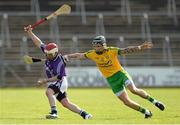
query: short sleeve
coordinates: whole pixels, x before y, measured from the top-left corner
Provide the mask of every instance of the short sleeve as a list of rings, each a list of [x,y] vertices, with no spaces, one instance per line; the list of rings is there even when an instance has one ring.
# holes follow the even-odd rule
[[[43,42],[40,46],[41,49],[44,54],[45,52],[44,51],[46,46]]]
[[[118,55],[122,55],[121,50],[122,49],[118,48]]]
[[[84,53],[84,55],[85,57],[91,59],[92,58],[92,54],[93,50],[90,50]]]
[[[109,47],[109,51],[110,50],[116,55],[121,55],[121,49],[117,47]]]

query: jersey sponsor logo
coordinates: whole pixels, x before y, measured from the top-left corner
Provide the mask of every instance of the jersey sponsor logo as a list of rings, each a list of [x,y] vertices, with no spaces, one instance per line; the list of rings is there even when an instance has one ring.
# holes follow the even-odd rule
[[[99,67],[107,67],[112,66],[112,61],[110,59],[108,62],[104,63],[97,63]]]
[[[108,59],[111,57],[108,55],[106,55],[105,58]]]

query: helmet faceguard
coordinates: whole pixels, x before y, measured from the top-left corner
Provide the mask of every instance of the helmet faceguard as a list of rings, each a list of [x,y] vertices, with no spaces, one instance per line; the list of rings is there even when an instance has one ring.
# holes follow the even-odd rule
[[[105,42],[106,44],[106,40],[104,36],[100,35],[98,36],[97,36],[93,39],[92,44],[99,44],[104,45]]]
[[[101,36],[97,36],[93,39],[92,43],[94,50],[95,48],[96,53],[100,55],[100,54],[104,54],[103,53],[106,49],[107,45],[106,47],[106,40],[104,36],[100,35]]]
[[[46,55],[46,57],[50,60],[52,60],[57,56],[58,52],[58,48],[57,44],[53,43],[48,43],[50,44],[47,44],[44,51]]]

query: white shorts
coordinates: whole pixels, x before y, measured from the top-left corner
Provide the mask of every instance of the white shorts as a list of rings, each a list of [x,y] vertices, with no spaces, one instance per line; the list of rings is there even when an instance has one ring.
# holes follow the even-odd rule
[[[58,90],[59,91],[63,93],[67,91],[68,85],[67,79],[65,75],[63,78],[62,76],[62,80],[53,82],[49,82],[48,84],[48,88],[50,88],[54,90],[56,94],[57,92],[58,94]]]

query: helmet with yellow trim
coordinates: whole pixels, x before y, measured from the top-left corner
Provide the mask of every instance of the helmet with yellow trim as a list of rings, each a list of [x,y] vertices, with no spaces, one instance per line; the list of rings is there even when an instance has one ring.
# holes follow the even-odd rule
[[[50,42],[52,43],[48,43],[45,47],[45,50],[44,51],[46,55],[46,56],[49,60],[53,60],[58,54],[58,48],[57,44]]]

